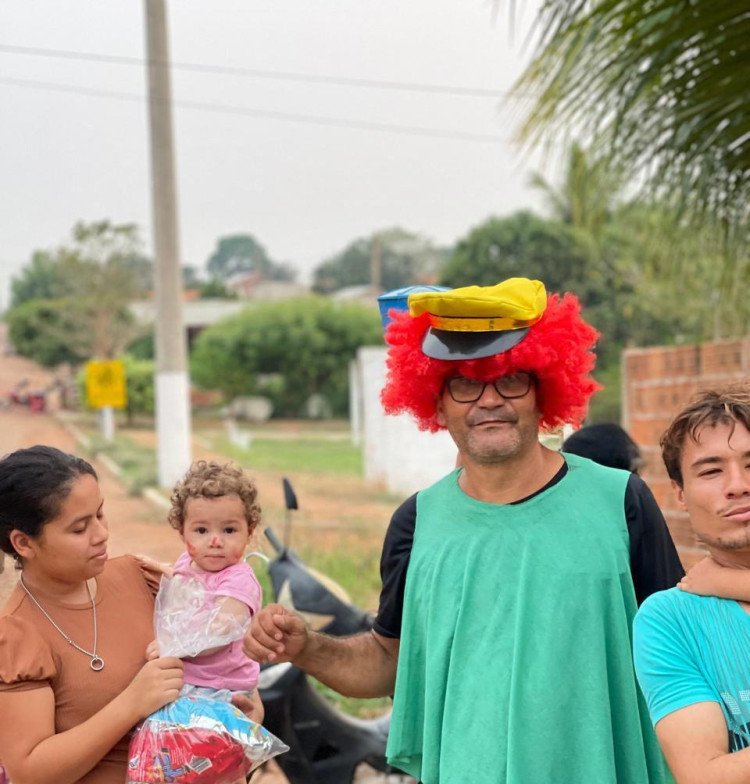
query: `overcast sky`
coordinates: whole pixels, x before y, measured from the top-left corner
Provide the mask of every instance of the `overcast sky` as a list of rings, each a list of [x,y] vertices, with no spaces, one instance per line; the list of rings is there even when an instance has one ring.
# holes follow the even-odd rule
[[[181,252],[183,263],[202,266],[222,234],[254,233],[275,260],[292,262],[306,278],[313,267],[356,237],[396,224],[447,245],[488,217],[539,204],[539,196],[528,187],[529,172],[539,164],[523,157],[509,142],[519,115],[500,101],[529,56],[522,45],[533,19],[533,3],[520,3],[517,40],[508,35],[508,4],[478,0],[171,0],[169,7]],[[66,240],[75,221],[104,219],[141,224],[149,253],[151,215],[145,93],[143,10],[140,0],[1,0],[0,5],[0,172],[0,262],[5,280],[27,262],[33,249],[55,247]],[[341,86],[319,76],[393,83],[404,87]],[[415,89],[414,84],[491,91],[489,96]],[[426,130],[406,134],[360,127],[358,123]],[[305,81],[269,77],[270,73],[304,75]],[[134,59],[133,64],[106,62],[112,56]],[[37,50],[55,50],[67,56],[44,56]],[[345,123],[337,128],[318,121],[325,118]],[[242,76],[221,72],[222,68],[244,69]],[[180,64],[214,67],[203,70],[183,68]]]

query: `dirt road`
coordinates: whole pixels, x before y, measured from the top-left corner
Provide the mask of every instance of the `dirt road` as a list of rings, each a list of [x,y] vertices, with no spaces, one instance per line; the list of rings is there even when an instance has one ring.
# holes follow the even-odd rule
[[[94,460],[94,464],[99,474],[105,502],[105,508],[110,527],[109,552],[113,556],[129,552],[146,552],[163,560],[173,560],[181,550],[181,544],[175,532],[165,523],[165,513],[143,498],[129,496],[124,488],[104,465]],[[79,450],[76,440],[54,417],[44,413],[36,413],[21,405],[0,408],[0,453],[4,454],[15,449],[41,443],[48,444],[73,453]],[[28,378],[34,388],[43,387],[51,381],[52,376],[24,358],[3,355],[0,359],[0,396],[4,397],[20,379]],[[12,560],[6,557],[4,571],[0,576],[0,604],[4,602],[16,580],[16,575]]]
[[[132,497],[104,463],[95,459],[93,463],[99,475],[110,530],[109,551],[111,556],[132,552],[144,552],[161,560],[173,561],[183,549],[176,532],[167,525],[165,512],[144,497]],[[24,406],[6,405],[8,392],[23,379],[28,379],[30,388],[44,388],[53,380],[53,375],[21,357],[0,355],[0,448],[0,454],[36,444],[48,444],[72,453],[81,452],[75,435],[50,413],[34,413]],[[315,502],[316,490],[320,491],[321,480],[301,481],[308,507],[313,503],[318,513],[323,512],[323,519],[335,511],[328,519],[340,516],[340,509],[330,508],[330,495]],[[0,575],[0,607],[4,602],[18,579],[13,560],[6,556],[3,571]],[[289,784],[273,761],[252,775],[252,784]],[[351,506],[360,507],[359,511],[385,521],[388,501],[370,510],[371,504],[356,498],[356,483],[348,490],[352,495]],[[336,533],[317,530],[311,534],[320,546],[327,538],[337,538]],[[196,444],[194,450],[195,456],[208,459],[221,457]],[[373,779],[367,770],[360,770],[356,779],[361,784],[382,780],[381,776]],[[280,475],[264,476],[259,485],[268,483],[278,490]],[[368,534],[379,539],[381,534],[378,530]],[[264,505],[264,511],[281,513]],[[346,489],[341,487],[342,494],[346,497]]]

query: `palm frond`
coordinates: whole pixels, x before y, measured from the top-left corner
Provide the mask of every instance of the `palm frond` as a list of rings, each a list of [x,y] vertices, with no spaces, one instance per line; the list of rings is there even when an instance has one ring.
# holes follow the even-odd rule
[[[708,212],[735,225],[748,224],[750,199],[750,6],[743,0],[545,0],[539,13],[540,36],[536,55],[516,86],[517,93],[534,91],[535,101],[519,133],[527,143],[547,142],[564,128],[594,145],[593,149],[646,183],[662,196],[681,199],[684,205],[698,212]]]

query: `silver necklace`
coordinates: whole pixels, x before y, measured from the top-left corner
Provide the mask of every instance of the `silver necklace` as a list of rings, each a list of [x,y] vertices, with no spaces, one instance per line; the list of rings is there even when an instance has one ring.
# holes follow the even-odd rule
[[[93,618],[93,651],[88,651],[76,643],[69,637],[65,633],[45,610],[30,591],[27,587],[23,579],[23,575],[19,576],[21,586],[29,597],[45,617],[65,640],[69,644],[77,650],[91,658],[90,665],[91,669],[98,672],[104,668],[104,660],[96,653],[97,643],[97,623],[95,602],[88,585],[86,581],[86,588],[92,608]]]

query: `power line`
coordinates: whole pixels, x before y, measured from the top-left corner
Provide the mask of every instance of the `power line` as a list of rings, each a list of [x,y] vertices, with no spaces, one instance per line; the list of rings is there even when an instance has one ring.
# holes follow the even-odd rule
[[[241,107],[220,104],[181,100],[173,100],[173,105],[183,108],[239,116],[245,116],[331,127],[364,130],[478,143],[497,143],[503,141],[500,137],[489,134],[482,134],[425,127],[373,122]],[[147,100],[143,95],[32,80],[0,77],[0,84],[33,89],[143,103]]]
[[[260,78],[307,83],[324,84],[353,87],[478,97],[488,97],[496,99],[506,97],[508,93],[486,88],[400,81],[396,80],[381,80],[339,76],[306,74],[299,72],[180,62],[171,61],[170,65],[172,69],[196,72]],[[137,57],[99,54],[97,53],[0,44],[0,52],[12,54],[31,55],[61,59],[101,62],[116,64],[146,66],[146,60]]]

